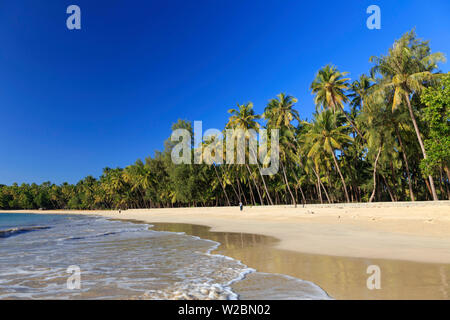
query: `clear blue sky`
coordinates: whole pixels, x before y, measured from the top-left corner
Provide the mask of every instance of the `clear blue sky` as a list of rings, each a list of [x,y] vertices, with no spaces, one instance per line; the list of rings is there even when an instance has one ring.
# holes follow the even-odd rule
[[[431,40],[432,51],[450,52],[450,5],[448,0],[436,1],[411,0],[367,1],[272,1],[196,0],[190,1],[112,0],[106,1],[94,0],[49,1],[0,1],[0,184],[52,181],[59,184],[65,181],[73,183],[87,175],[100,176],[103,167],[126,166],[163,148],[163,142],[170,134],[170,127],[178,118],[203,121],[204,128],[223,128],[228,116],[227,110],[237,103],[254,102],[257,113],[262,112],[267,101],[280,92],[286,92],[299,98],[297,108],[303,118],[311,118],[314,107],[309,87],[318,68],[333,62],[341,71],[348,71],[353,79],[370,68],[369,56],[385,53],[394,40],[415,26],[418,36]],[[82,13],[82,30],[74,31],[66,29],[66,7],[71,4],[79,5]],[[366,8],[371,4],[380,5],[382,15],[382,30],[366,29]],[[449,71],[448,64],[443,64],[441,70]]]

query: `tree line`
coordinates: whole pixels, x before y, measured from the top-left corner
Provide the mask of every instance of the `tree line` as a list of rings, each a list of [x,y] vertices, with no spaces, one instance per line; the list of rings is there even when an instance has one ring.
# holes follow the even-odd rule
[[[250,102],[229,110],[229,120],[224,129],[279,129],[280,170],[277,175],[265,176],[260,174],[260,164],[173,164],[170,154],[175,144],[168,139],[165,143],[163,151],[124,168],[105,168],[98,179],[88,176],[75,184],[64,183],[59,186],[48,182],[40,184],[0,185],[0,209],[113,209],[197,206],[230,206],[241,202],[245,205],[272,205],[283,204],[429,200],[450,199],[450,124],[450,75],[439,72],[437,64],[445,59],[442,53],[432,53],[428,41],[418,39],[413,29],[394,42],[385,55],[371,57],[372,69],[353,81],[335,66],[328,65],[319,70],[310,87],[317,108],[310,121],[301,119],[296,109],[297,99],[290,95],[282,93],[269,101],[262,115],[256,114]],[[179,120],[172,126],[172,130],[183,128],[193,131],[190,121]]]

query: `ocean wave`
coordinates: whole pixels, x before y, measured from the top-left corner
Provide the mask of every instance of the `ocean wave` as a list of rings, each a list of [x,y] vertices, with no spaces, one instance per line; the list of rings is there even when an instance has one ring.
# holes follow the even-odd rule
[[[71,236],[66,238],[58,239],[59,240],[81,240],[95,238],[102,237],[119,234],[122,233],[139,232],[146,231],[146,229],[140,228],[129,228],[127,229],[122,229],[114,231],[109,231],[90,235],[82,236]]]
[[[232,288],[239,293],[239,299],[246,300],[265,300],[269,299],[274,300],[333,300],[333,298],[328,295],[328,293],[315,283],[290,276],[289,275],[255,272],[238,283]],[[264,287],[264,291],[260,289]]]
[[[52,232],[45,233],[45,238],[38,233],[12,239],[8,254],[0,257],[0,299],[8,298],[51,299],[88,299],[92,298],[105,299],[142,299],[229,300],[253,298],[264,299],[270,297],[277,299],[328,299],[328,295],[313,283],[281,275],[262,274],[249,267],[239,260],[217,253],[221,243],[216,241],[188,235],[183,232],[173,232],[148,230],[149,225],[80,217],[69,221],[61,216],[61,220],[40,222],[41,226],[25,226],[0,230],[0,237],[4,238],[21,233],[50,228]],[[83,273],[83,290],[76,292],[66,289],[65,285],[66,269],[67,265],[79,265]],[[72,254],[67,256],[68,248]],[[17,247],[22,251],[17,254]]]
[[[111,235],[117,234],[119,232],[103,232],[105,233],[94,234],[96,235],[82,236],[73,236],[62,239],[63,240],[81,240],[85,239],[101,237]]]
[[[46,226],[32,226],[30,227],[16,227],[8,229],[2,230],[0,230],[0,238],[7,238],[16,235],[29,232],[40,230],[49,229],[52,227]]]
[[[191,283],[187,284],[183,283],[176,283],[175,285],[164,290],[149,290],[141,296],[134,297],[131,299],[156,300],[238,300],[238,295],[232,291],[229,287],[217,284],[197,283]]]

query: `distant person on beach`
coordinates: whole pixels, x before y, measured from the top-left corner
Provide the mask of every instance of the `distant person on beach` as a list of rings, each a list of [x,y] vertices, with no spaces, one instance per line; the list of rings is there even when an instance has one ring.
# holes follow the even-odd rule
[[[121,213],[121,209],[119,209],[119,215]]]
[[[239,203],[240,211],[243,211],[243,206],[242,202]]]

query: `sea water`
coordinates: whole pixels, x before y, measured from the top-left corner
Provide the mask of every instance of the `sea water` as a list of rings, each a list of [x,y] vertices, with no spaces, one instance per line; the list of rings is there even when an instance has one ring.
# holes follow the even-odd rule
[[[279,285],[285,283],[285,290],[261,292],[260,288],[253,291],[250,286],[246,291],[246,297],[254,298],[301,299],[328,299],[328,295],[319,287],[310,282],[286,276],[261,274],[232,258],[212,253],[221,243],[180,233],[150,230],[151,225],[111,220],[102,217],[75,215],[0,213],[0,299],[238,299],[240,294],[232,291],[231,284],[244,279],[247,275],[258,276],[262,279],[272,279]],[[73,278],[72,270],[80,268],[80,286],[75,288],[68,284]]]

